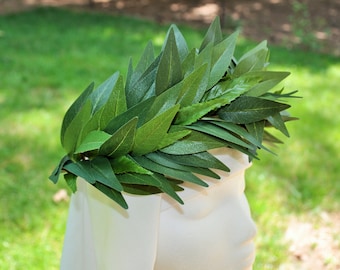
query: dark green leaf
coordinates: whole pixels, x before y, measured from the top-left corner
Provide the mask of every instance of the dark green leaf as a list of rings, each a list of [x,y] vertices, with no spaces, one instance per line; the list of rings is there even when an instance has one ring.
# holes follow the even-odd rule
[[[252,146],[235,136],[231,133],[228,131],[213,124],[201,121],[187,127],[190,129],[193,129],[213,136],[219,138],[224,141],[239,145],[243,147],[250,147]]]
[[[289,133],[287,129],[280,113],[279,113],[272,115],[267,118],[268,122],[274,127],[280,131],[285,135],[288,137],[289,137]]]
[[[229,172],[230,171],[228,167],[223,163],[208,152],[201,152],[197,153],[188,155],[182,155],[168,154],[162,153],[164,156],[176,162],[176,163],[188,166],[193,166],[205,168],[212,168],[222,170]]]
[[[61,140],[63,143],[64,139],[64,135],[66,130],[75,117],[79,112],[82,108],[88,99],[89,95],[91,94],[94,89],[94,83],[91,83],[84,91],[74,102],[70,107],[65,114],[62,124],[61,131]]]
[[[121,193],[102,184],[98,182],[93,185],[100,191],[114,201],[123,208],[128,210],[128,206],[124,198]]]
[[[192,131],[190,134],[183,139],[167,147],[161,149],[162,152],[169,154],[181,155],[185,155],[197,153],[205,151],[210,149],[219,148],[225,146],[225,145],[222,140],[213,137],[196,131]]]
[[[190,172],[177,169],[162,165],[163,164],[157,163],[155,162],[146,157],[142,156],[137,156],[139,157],[134,157],[137,163],[151,171],[156,172],[162,175],[165,175],[172,178],[180,180],[197,184],[203,186],[208,186],[206,183]]]
[[[77,176],[71,173],[66,173],[68,174],[64,174],[64,178],[67,184],[70,188],[73,193],[75,193],[77,190],[76,179],[77,181]]]
[[[218,112],[219,117],[228,122],[240,124],[246,124],[259,121],[264,119],[276,113],[286,109],[290,107],[289,105],[272,101],[254,97],[244,96],[237,99],[231,104],[220,109]]]
[[[59,178],[59,176],[63,168],[66,163],[71,161],[69,157],[67,156],[69,155],[65,155],[60,161],[58,165],[53,171],[52,173],[49,177],[49,178],[53,183],[57,183],[57,182]]]
[[[96,157],[90,161],[91,169],[94,176],[97,182],[99,182],[105,185],[118,191],[122,191],[123,189],[112,169],[110,161],[107,158],[103,157]]]

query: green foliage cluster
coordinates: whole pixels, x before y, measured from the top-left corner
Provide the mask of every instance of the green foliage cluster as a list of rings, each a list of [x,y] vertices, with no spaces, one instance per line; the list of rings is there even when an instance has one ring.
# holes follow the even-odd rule
[[[60,172],[65,171],[65,179],[72,190],[76,192],[76,178],[81,177],[122,206],[127,208],[122,192],[145,195],[162,192],[166,193],[179,202],[184,203],[176,192],[184,189],[179,185],[184,181],[190,182],[203,186],[208,186],[196,174],[204,175],[218,179],[218,175],[210,169],[214,168],[229,171],[228,167],[211,155],[207,150],[223,147],[234,148],[246,154],[251,158],[256,158],[258,148],[265,148],[262,143],[265,139],[276,144],[281,142],[265,129],[270,125],[288,136],[285,121],[291,119],[284,111],[291,106],[277,100],[293,96],[294,92],[283,94],[281,90],[274,92],[268,92],[290,74],[286,72],[277,72],[267,71],[269,52],[264,41],[237,60],[234,55],[238,32],[223,38],[218,17],[209,28],[199,48],[189,49],[183,36],[175,25],[170,27],[160,54],[155,57],[152,43],[148,44],[140,60],[134,69],[130,60],[126,83],[118,72],[114,74],[97,88],[91,84],[71,106],[65,115],[61,130],[61,142],[67,153],[50,177],[53,182],[57,182]]]

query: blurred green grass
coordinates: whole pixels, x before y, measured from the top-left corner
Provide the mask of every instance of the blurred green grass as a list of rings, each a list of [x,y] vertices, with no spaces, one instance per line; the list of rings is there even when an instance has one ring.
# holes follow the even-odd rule
[[[63,153],[59,141],[59,131],[63,114],[71,103],[90,82],[94,81],[97,85],[118,69],[125,75],[130,57],[137,61],[148,41],[152,40],[159,50],[168,27],[132,18],[111,16],[95,13],[74,12],[60,9],[42,8],[22,13],[0,16],[0,225],[0,264],[3,269],[58,269],[68,208],[67,202],[55,204],[52,199],[53,194],[66,186],[62,181],[54,186],[47,178]],[[340,147],[340,118],[338,111],[340,104],[339,94],[340,68],[340,59],[330,56],[271,46],[271,70],[287,70],[293,73],[284,83],[287,90],[299,89],[303,99],[294,100],[291,112],[301,120],[289,123],[291,139],[282,138],[286,144],[274,150],[279,156],[261,153],[261,161],[255,161],[253,166],[247,173],[247,194],[259,232],[257,239],[258,253],[254,269],[275,269],[287,260],[287,250],[282,240],[286,223],[290,215],[298,215],[308,212],[318,215],[319,211],[338,211],[340,199],[340,189],[338,160]],[[179,27],[190,45],[198,45],[205,30],[194,30],[188,27]],[[238,53],[256,45],[245,39],[240,39]]]

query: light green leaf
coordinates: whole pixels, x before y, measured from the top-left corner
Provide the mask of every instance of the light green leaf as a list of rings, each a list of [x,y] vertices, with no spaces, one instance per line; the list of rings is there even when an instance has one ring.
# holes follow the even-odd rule
[[[128,156],[122,156],[117,158],[111,159],[110,160],[111,165],[114,171],[118,178],[118,174],[132,173],[145,174],[151,174],[153,173],[149,171],[142,167],[132,159]]]
[[[95,130],[90,132],[89,132],[82,142],[81,143],[77,148],[74,153],[76,154],[94,150],[99,149],[102,144],[110,138],[110,134],[100,130]]]
[[[101,145],[99,151],[99,155],[114,157],[118,157],[126,154],[130,152],[134,143],[134,141],[138,119],[137,116],[129,121],[119,129],[107,140]]]
[[[286,109],[290,107],[289,105],[272,101],[254,97],[246,96],[242,96],[229,105],[222,108],[218,111],[219,117],[227,122],[230,122],[240,124],[246,124],[259,121],[268,117],[269,116]]]
[[[180,109],[175,120],[175,124],[182,125],[188,125],[193,123],[200,119],[206,115],[210,112],[215,110],[227,104],[229,104],[230,100],[229,96],[225,98],[223,97],[219,98],[199,103],[194,104]]]
[[[155,151],[160,144],[163,138],[168,131],[171,124],[175,116],[179,109],[179,105],[177,105],[157,116],[151,120],[146,123],[138,129],[135,138],[135,143],[133,149],[133,155],[143,155],[150,152]]]

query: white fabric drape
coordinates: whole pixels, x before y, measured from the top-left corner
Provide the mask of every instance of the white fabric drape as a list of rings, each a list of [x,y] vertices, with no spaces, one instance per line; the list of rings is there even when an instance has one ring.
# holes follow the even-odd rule
[[[253,224],[251,218],[248,205],[244,195],[244,170],[250,166],[246,156],[236,151],[228,150],[227,154],[218,150],[211,152],[231,168],[231,173],[217,172],[222,176],[221,180],[204,179],[209,182],[209,188],[205,188],[187,184],[184,191],[179,194],[185,203],[183,206],[163,195],[137,196],[128,194],[124,194],[129,207],[128,211],[123,209],[96,189],[81,179],[78,179],[78,189],[71,199],[60,269],[65,270],[187,270],[195,269],[224,270],[250,269],[253,258],[253,251],[248,251],[250,261],[244,267],[230,268],[224,266],[233,265],[231,261],[235,259],[236,255],[231,258],[225,255],[229,252],[222,242],[234,241],[232,234],[238,231],[245,219],[234,218],[242,215]],[[233,216],[233,222],[227,220],[223,221],[234,226],[227,229],[219,227],[224,217]],[[209,235],[208,230],[217,232],[221,229],[225,232],[225,236],[217,234]],[[190,262],[191,258],[202,261],[195,265]],[[255,232],[245,228],[247,235]],[[229,205],[221,209],[220,203]],[[219,264],[214,269],[214,261]],[[199,239],[202,234],[208,236]],[[178,262],[170,263],[178,258]]]

